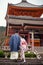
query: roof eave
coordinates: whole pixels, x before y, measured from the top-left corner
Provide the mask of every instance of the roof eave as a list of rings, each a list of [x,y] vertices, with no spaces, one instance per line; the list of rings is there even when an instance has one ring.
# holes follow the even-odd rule
[[[13,19],[17,19],[28,20],[34,20],[39,21],[43,21],[43,18],[39,18],[39,16],[37,19],[37,17],[25,16],[19,16],[7,15],[7,17]]]

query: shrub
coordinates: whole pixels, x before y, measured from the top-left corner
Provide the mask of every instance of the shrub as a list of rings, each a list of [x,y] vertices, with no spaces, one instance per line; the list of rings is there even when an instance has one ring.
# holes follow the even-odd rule
[[[28,53],[27,51],[25,54],[25,57],[33,58],[36,57],[36,56],[37,55],[32,52]]]
[[[5,57],[4,53],[1,49],[0,51],[0,56],[1,58]]]

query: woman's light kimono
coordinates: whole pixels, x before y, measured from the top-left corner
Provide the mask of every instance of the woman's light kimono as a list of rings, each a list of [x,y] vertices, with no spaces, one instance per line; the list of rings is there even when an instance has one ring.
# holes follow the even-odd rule
[[[20,53],[21,61],[23,59],[25,63],[26,59],[25,61],[25,56],[24,52],[26,52],[27,48],[27,43],[25,39],[23,38],[21,38],[20,47]]]

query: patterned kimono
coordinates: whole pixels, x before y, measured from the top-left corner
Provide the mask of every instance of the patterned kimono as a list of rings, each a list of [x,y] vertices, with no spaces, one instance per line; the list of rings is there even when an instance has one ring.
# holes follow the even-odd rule
[[[23,38],[21,38],[20,47],[21,52],[20,53],[21,61],[23,59],[25,63],[26,59],[25,61],[25,56],[24,52],[26,51],[27,47],[27,43],[25,39]]]

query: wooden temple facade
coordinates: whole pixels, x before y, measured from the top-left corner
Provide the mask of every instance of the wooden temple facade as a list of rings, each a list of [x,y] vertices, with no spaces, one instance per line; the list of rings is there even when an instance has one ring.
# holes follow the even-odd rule
[[[43,6],[42,8],[40,4],[40,6],[31,4],[32,3],[28,3],[26,0],[22,0],[22,2],[17,4],[8,4],[7,13],[5,18],[6,20],[6,36],[10,36],[9,37],[13,34],[16,33],[17,30],[21,36],[25,36],[24,37],[28,43],[28,44],[36,46],[43,46],[43,18],[40,18],[40,17],[43,13]]]

